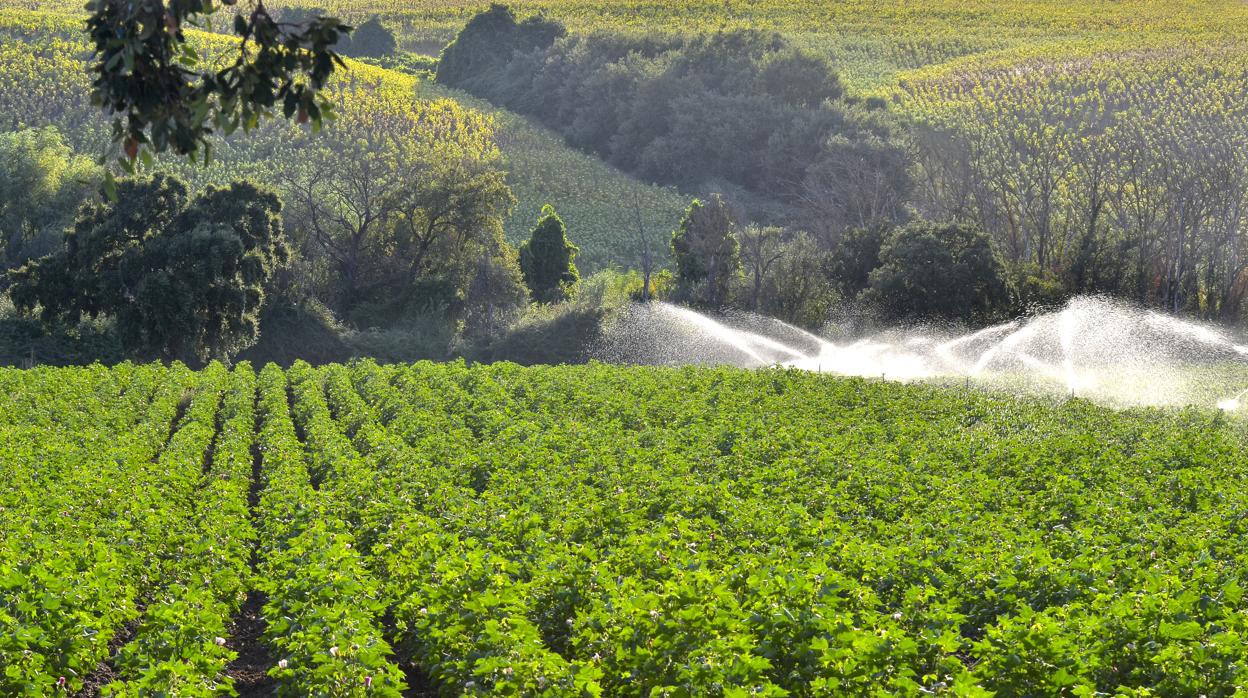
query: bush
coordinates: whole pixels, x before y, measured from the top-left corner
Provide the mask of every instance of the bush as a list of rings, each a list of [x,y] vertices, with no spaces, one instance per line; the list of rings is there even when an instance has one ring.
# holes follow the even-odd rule
[[[1016,268],[1011,275],[1011,287],[1013,294],[1013,308],[1015,315],[1053,310],[1065,304],[1073,294],[1056,274],[1042,269],[1031,263]]]
[[[257,342],[236,357],[240,361],[248,361],[256,365],[273,363],[287,368],[300,359],[316,364],[346,361],[356,355],[356,350],[344,341],[347,331],[329,309],[319,301],[310,297],[294,298],[285,294],[279,294],[267,299],[260,315],[261,332]]]
[[[846,298],[855,298],[870,286],[870,273],[880,266],[880,251],[885,239],[889,233],[888,229],[880,226],[875,227],[850,229],[842,236],[831,257],[829,271],[831,279],[839,293]]]
[[[830,311],[841,296],[837,293],[830,274],[831,255],[822,249],[809,234],[799,234],[785,244],[774,270],[764,287],[761,300],[762,312],[789,323],[814,330],[822,328],[828,320]]]
[[[467,358],[482,362],[511,361],[525,365],[582,363],[589,360],[592,349],[600,342],[605,328],[631,301],[631,297],[640,292],[641,276],[635,272],[626,273],[603,271],[582,282],[580,291],[575,299],[558,303],[530,306],[512,326],[494,336],[482,339],[474,344],[462,344],[458,352]]]
[[[343,41],[340,50],[344,55],[355,57],[366,57],[377,58],[394,54],[397,49],[397,43],[392,33],[374,16],[354,30],[348,39]]]
[[[8,296],[0,294],[0,366],[12,366],[23,367],[37,365],[84,365],[93,363],[116,364],[125,358],[113,321],[105,319],[85,320],[71,327],[46,327],[35,319],[19,314]]]
[[[1005,270],[988,237],[981,231],[964,226],[921,223],[899,228],[886,238],[880,250],[881,265],[870,273],[870,285],[863,296],[890,319],[919,319],[990,320],[1008,311],[1010,299]]]

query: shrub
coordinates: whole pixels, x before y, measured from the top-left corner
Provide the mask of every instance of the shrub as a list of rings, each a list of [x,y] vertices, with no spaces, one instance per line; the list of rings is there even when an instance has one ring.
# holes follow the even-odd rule
[[[992,247],[990,239],[982,232],[966,226],[950,224],[945,225],[922,223],[898,228],[883,242],[880,252],[881,265],[870,273],[870,286],[863,296],[876,304],[883,314],[892,319],[913,318],[977,319],[984,320],[996,317],[1008,309],[1009,295],[1004,267]]]

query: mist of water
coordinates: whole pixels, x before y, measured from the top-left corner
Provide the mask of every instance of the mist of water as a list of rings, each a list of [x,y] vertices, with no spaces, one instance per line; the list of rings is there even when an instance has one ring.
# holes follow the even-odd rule
[[[932,330],[896,329],[848,339],[832,340],[772,318],[746,314],[717,319],[671,303],[636,304],[608,331],[606,340],[596,353],[603,360],[643,364],[723,364],[747,367],[779,365],[814,371],[906,381],[954,379],[1016,390],[1057,392],[1119,405],[1214,405],[1228,411],[1240,410],[1248,388],[1248,365],[1248,349],[1220,329],[1097,297],[1078,297],[1059,309],[967,333]]]

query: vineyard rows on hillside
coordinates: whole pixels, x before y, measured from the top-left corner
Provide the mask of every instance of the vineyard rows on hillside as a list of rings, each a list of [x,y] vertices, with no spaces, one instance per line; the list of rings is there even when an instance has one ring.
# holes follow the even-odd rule
[[[1051,53],[1073,39],[1085,45],[1113,44],[1125,37],[1128,41],[1215,42],[1243,36],[1248,7],[1237,1],[1092,0],[1078,3],[1050,0],[973,1],[941,0],[894,0],[827,3],[821,0],[685,0],[677,3],[646,0],[515,0],[509,4],[523,14],[540,12],[566,23],[572,31],[624,33],[750,29],[781,32],[844,67],[850,85],[867,89],[890,85],[896,73],[974,55],[1043,46]],[[490,0],[272,0],[265,4],[273,8],[304,7],[323,10],[358,22],[375,15],[396,32],[401,48],[434,56],[475,13],[488,8]],[[40,9],[80,13],[81,3],[73,0],[36,3]],[[29,0],[0,0],[0,8],[33,9]]]
[[[897,385],[778,370],[414,365],[366,364],[190,370],[147,365],[0,372],[0,694],[40,696],[100,689],[131,696],[159,686],[186,697],[277,688],[283,695],[867,695],[1232,695],[1248,690],[1248,617],[1243,602],[1248,471],[1243,425],[1210,411],[1113,411],[1076,400],[1061,404],[922,385]],[[241,631],[247,605],[264,619],[259,639]]]

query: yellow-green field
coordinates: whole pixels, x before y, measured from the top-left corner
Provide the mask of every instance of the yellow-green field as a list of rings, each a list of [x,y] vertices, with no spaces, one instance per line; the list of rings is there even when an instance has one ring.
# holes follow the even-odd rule
[[[1248,31],[1248,4],[1237,0],[966,0],[681,0],[675,3],[652,0],[517,0],[508,3],[522,14],[541,12],[565,22],[572,31],[700,31],[743,28],[777,31],[836,60],[850,85],[865,90],[892,84],[897,73],[964,57],[1026,47],[1043,47],[1052,56],[1076,44],[1087,46],[1162,45],[1181,43],[1217,43],[1244,38]],[[268,7],[299,6],[320,8],[355,21],[376,14],[396,32],[404,48],[435,54],[473,14],[489,6],[490,0],[269,0]],[[0,7],[80,12],[80,0],[0,0]]]

